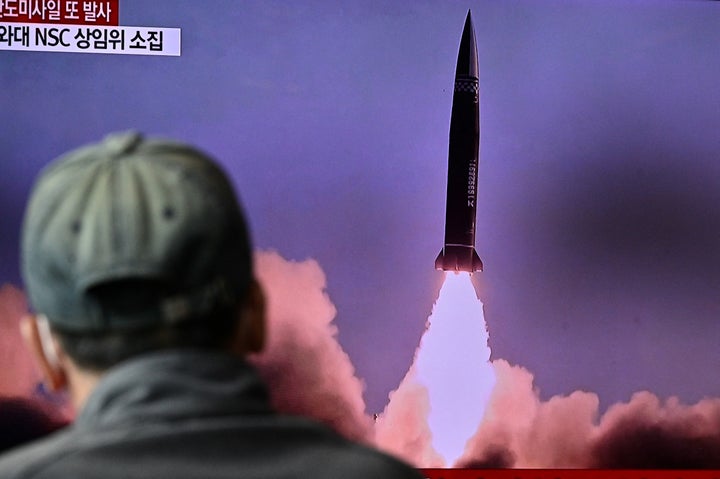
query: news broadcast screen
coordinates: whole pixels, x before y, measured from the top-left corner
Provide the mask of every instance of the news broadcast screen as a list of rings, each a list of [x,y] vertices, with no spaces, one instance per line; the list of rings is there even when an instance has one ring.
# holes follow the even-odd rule
[[[585,0],[355,1],[215,0],[211,2],[118,0],[0,0],[0,200],[0,395],[39,400],[71,421],[66,397],[48,390],[20,339],[18,320],[29,311],[18,261],[22,219],[34,177],[60,154],[118,131],[136,130],[148,136],[178,139],[208,151],[230,175],[251,224],[257,274],[268,294],[269,344],[255,363],[267,379],[278,411],[315,417],[350,438],[376,446],[437,477],[501,477],[478,472],[487,469],[511,477],[545,477],[602,470],[649,471],[684,470],[688,477],[710,477],[720,460],[720,3],[700,0]]]

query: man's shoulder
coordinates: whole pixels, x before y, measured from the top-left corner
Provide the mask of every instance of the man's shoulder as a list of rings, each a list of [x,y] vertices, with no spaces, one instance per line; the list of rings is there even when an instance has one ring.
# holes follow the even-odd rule
[[[343,450],[335,450],[333,454],[328,455],[317,462],[325,468],[327,473],[315,477],[343,477],[343,479],[377,478],[408,479],[419,479],[423,477],[420,472],[401,461],[387,454],[367,446],[352,443]]]
[[[103,428],[82,431],[71,427],[40,441],[0,457],[0,479],[38,479],[48,477],[69,477],[68,473],[76,473],[76,477],[139,477],[148,469],[170,471],[175,469],[173,477],[194,477],[189,470],[205,470],[205,477],[226,477],[235,470],[242,470],[246,477],[270,477],[285,478],[300,477],[356,479],[364,478],[421,479],[422,475],[410,466],[372,447],[345,439],[326,426],[305,418],[274,415],[262,415],[257,417],[204,419],[170,424],[122,424],[110,430]]]
[[[419,479],[423,477],[419,471],[398,459],[371,446],[346,439],[324,425],[302,418],[296,418],[298,425],[303,425],[307,435],[303,446],[297,448],[294,452],[302,457],[301,463],[314,464],[312,473],[315,478],[334,478],[341,477],[345,479],[376,478]]]
[[[44,438],[26,445],[18,447],[0,455],[0,477],[4,479],[13,479],[42,477],[42,473],[48,465],[72,452],[74,442],[72,436],[71,428],[67,427]]]

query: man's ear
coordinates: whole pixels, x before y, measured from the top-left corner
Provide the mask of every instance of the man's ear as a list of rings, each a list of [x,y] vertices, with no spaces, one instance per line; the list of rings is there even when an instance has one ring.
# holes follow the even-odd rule
[[[63,389],[67,386],[67,377],[60,358],[62,353],[61,349],[52,335],[46,318],[42,316],[28,315],[23,317],[20,323],[20,327],[23,338],[40,368],[43,374],[45,383],[51,391],[57,391]]]
[[[235,348],[239,353],[244,354],[258,353],[262,351],[265,345],[266,339],[266,304],[265,295],[262,288],[257,280],[253,280],[250,286],[246,302],[240,308],[238,312],[238,324],[235,344]]]

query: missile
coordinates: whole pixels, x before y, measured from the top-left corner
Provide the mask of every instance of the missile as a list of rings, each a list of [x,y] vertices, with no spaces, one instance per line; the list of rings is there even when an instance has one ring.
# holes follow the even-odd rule
[[[460,44],[456,68],[450,125],[449,140],[448,171],[444,245],[435,262],[435,268],[440,270],[471,273],[483,270],[483,265],[475,249],[478,156],[479,150],[479,82],[476,41],[470,11],[468,11]]]

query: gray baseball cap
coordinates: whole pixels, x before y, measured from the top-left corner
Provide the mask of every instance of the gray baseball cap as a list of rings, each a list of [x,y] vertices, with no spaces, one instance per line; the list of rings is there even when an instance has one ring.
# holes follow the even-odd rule
[[[52,326],[64,331],[88,333],[135,329],[211,317],[215,311],[234,307],[242,300],[253,277],[250,239],[240,204],[228,179],[219,166],[204,153],[187,145],[162,139],[146,139],[136,131],[109,135],[101,142],[79,148],[60,157],[42,171],[34,186],[24,220],[21,244],[22,272],[33,310],[47,316]]]

